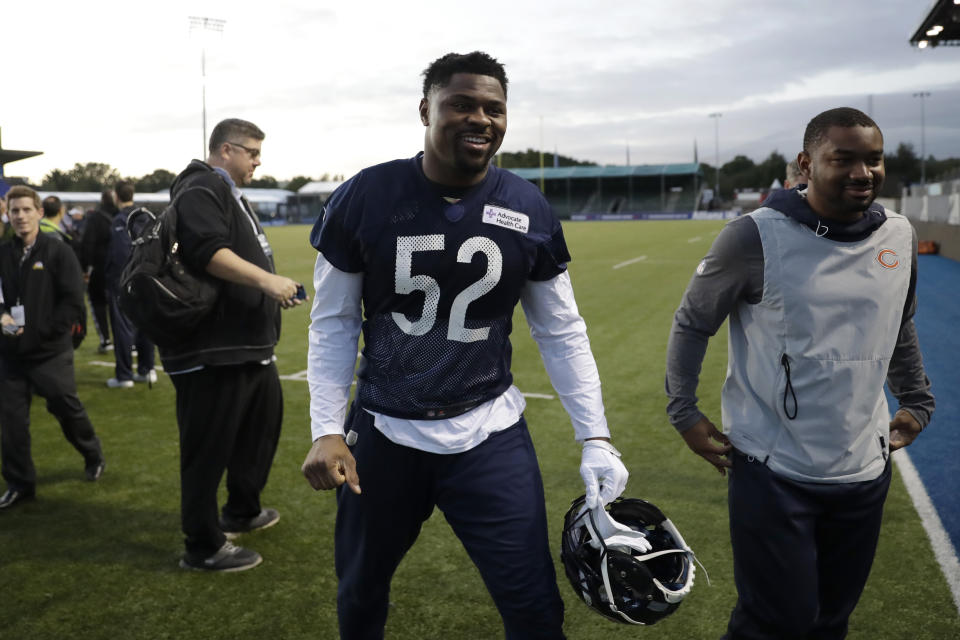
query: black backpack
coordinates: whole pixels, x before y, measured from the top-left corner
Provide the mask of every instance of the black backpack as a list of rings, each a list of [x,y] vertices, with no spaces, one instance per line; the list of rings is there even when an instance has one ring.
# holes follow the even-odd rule
[[[151,340],[160,347],[173,346],[187,337],[202,319],[211,313],[216,304],[220,288],[218,280],[204,273],[196,273],[183,263],[176,232],[178,215],[175,202],[190,189],[179,193],[158,217],[142,208],[131,212],[127,221],[127,230],[130,235],[132,248],[129,258],[124,266],[120,281],[119,306],[126,317]],[[204,187],[193,187],[208,192],[216,198],[216,193]]]

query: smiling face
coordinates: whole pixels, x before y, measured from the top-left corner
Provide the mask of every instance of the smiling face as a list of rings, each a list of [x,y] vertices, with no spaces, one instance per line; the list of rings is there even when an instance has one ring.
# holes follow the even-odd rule
[[[431,181],[450,186],[469,186],[480,182],[485,176],[491,160],[501,145],[507,125],[505,92],[499,81],[491,76],[466,73],[455,73],[447,86],[434,86],[420,104],[421,121],[426,128],[424,147],[423,170]]]
[[[15,233],[26,245],[31,245],[38,234],[40,221],[43,216],[42,210],[36,204],[33,198],[27,197],[18,197],[10,200],[8,214]]]
[[[807,196],[811,208],[822,217],[846,221],[857,220],[876,198],[883,184],[885,175],[882,134],[876,127],[860,126],[847,127],[832,126],[810,152],[802,151],[798,158],[801,171],[809,178]]]

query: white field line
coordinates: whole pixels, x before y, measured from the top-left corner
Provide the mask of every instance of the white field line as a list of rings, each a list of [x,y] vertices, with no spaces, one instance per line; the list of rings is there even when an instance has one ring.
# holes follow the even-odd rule
[[[701,236],[696,236],[691,238],[686,242],[690,243],[693,243],[698,242],[702,240]]]
[[[278,376],[281,380],[302,381],[307,382],[307,370],[303,370],[294,374],[282,375]],[[550,394],[536,393],[522,393],[523,397],[535,399],[553,400],[554,396]],[[114,367],[116,363],[105,361],[93,360],[88,362],[90,365],[108,367]],[[162,370],[162,367],[158,365],[155,369]],[[354,381],[351,386],[355,386],[356,382]]]
[[[306,381],[307,379],[307,369],[294,374],[278,376],[283,380]],[[554,395],[539,393],[522,393],[523,396],[527,398],[550,400],[554,399]],[[355,380],[352,385],[356,384]]]
[[[947,533],[912,462],[906,449],[893,452],[893,458],[903,479],[904,483],[929,538],[938,563],[948,583],[955,605],[960,613],[960,561]]]
[[[613,269],[616,270],[629,265],[637,263],[643,261],[647,259],[647,255],[641,255],[641,256],[619,263],[613,266]]]
[[[281,380],[307,381],[307,370],[304,370],[297,373],[289,375],[283,375],[279,376]],[[522,393],[523,396],[527,398],[550,400],[554,400],[554,396],[549,394],[535,393]],[[356,381],[353,381],[352,386],[356,386]]]
[[[115,367],[116,363],[112,361],[109,362],[105,361],[96,360],[92,360],[87,363],[94,366],[111,367]],[[163,367],[157,363],[154,368],[159,371],[163,371]]]

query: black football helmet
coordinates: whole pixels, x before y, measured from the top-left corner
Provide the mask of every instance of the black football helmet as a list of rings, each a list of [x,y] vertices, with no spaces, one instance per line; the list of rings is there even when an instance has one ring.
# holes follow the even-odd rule
[[[618,498],[604,508],[585,509],[585,497],[581,496],[574,501],[566,514],[562,536],[561,557],[568,578],[574,590],[593,610],[614,621],[627,624],[652,625],[675,611],[693,586],[695,572],[694,555],[673,523],[653,504],[640,499]]]

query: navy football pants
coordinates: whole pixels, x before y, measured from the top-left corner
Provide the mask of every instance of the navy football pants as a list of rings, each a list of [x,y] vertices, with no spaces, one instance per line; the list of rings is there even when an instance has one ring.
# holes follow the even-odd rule
[[[352,449],[363,494],[357,495],[344,486],[338,489],[335,560],[338,579],[338,611],[341,640],[383,639],[387,614],[390,581],[403,556],[412,545],[436,504],[478,568],[503,620],[507,639],[562,639],[563,608],[548,542],[543,487],[535,452],[524,419],[508,429],[494,434],[470,451],[449,455],[433,454],[394,444],[373,427],[373,416],[355,407],[347,423],[360,435]]]
[[[842,484],[820,484],[792,481],[774,473],[757,460],[735,453],[728,491],[730,527],[738,601],[729,620],[727,640],[837,640],[846,637],[848,620],[863,591],[874,557],[879,535],[883,508],[891,477],[889,461],[882,475],[871,481]]]
[[[137,347],[138,355],[137,371],[139,375],[145,375],[154,368],[155,364],[154,344],[126,318],[119,306],[118,294],[109,291],[109,306],[114,339],[115,371],[116,380],[132,380],[133,368],[131,351],[133,347]]]

